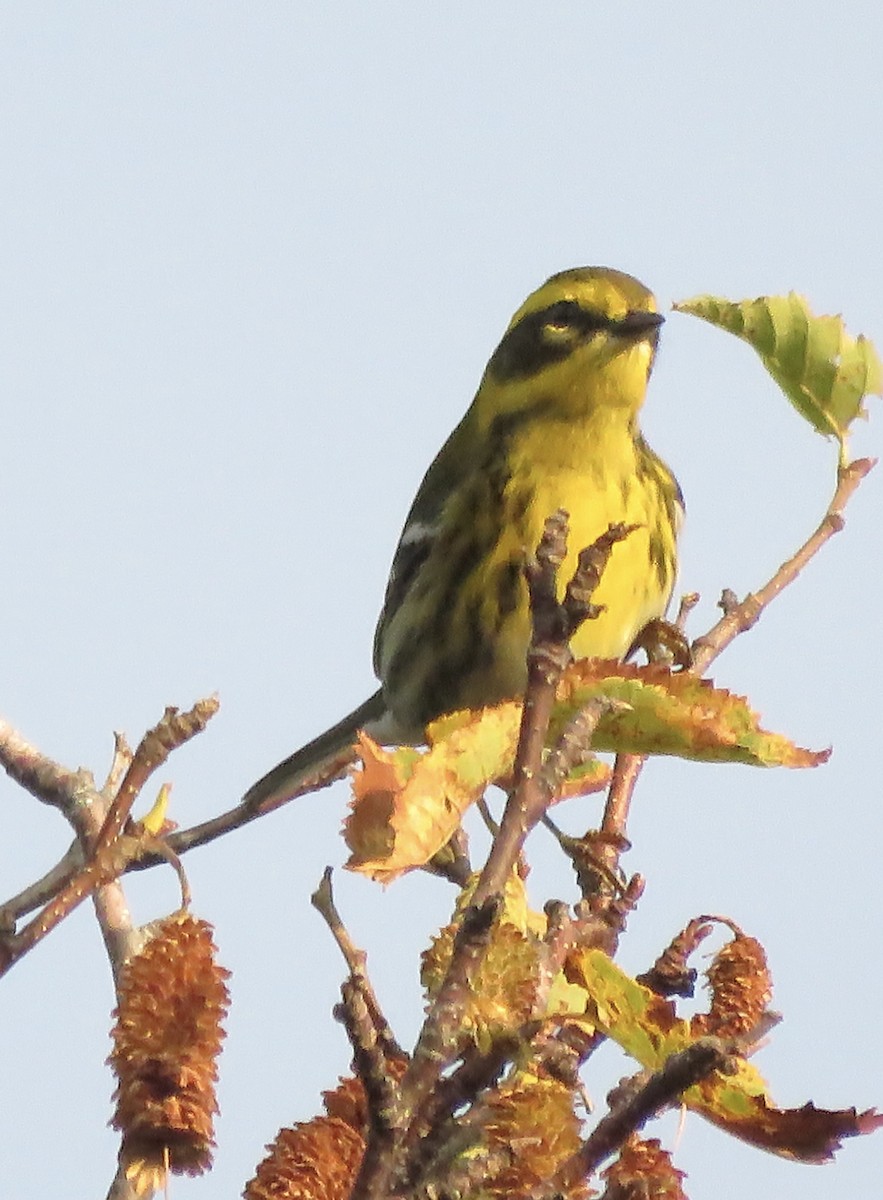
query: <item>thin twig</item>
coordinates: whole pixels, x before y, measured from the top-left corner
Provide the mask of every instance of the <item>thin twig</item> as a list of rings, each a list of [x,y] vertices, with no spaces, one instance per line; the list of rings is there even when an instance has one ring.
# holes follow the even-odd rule
[[[581,623],[595,611],[586,598],[596,588],[614,545],[633,531],[633,526],[615,525],[579,555],[578,567],[560,606],[555,599],[555,576],[563,557],[566,522],[561,513],[549,521],[535,561],[527,567],[535,629],[528,655],[528,681],[513,775],[514,784],[503,813],[499,835],[495,838],[472,901],[479,905],[492,895],[500,894],[529,831],[541,820],[553,796],[552,781],[544,774],[543,757],[546,736],[560,678],[570,659],[569,642]],[[581,734],[588,743],[607,702],[588,703],[579,717]],[[560,753],[575,756],[576,751],[570,743]],[[549,604],[554,605],[554,612],[546,611]]]
[[[86,772],[66,772],[4,723],[0,729],[0,761],[14,778],[46,802],[59,807],[74,828],[87,860],[79,871],[67,879],[37,915],[18,932],[0,941],[0,976],[44,938],[88,896],[95,894],[96,913],[116,978],[137,939],[124,893],[118,879],[131,859],[139,854],[145,839],[121,834],[133,803],[150,774],[164,762],[171,751],[202,730],[217,708],[217,700],[200,701],[188,714],[169,708],[160,723],[146,734],[126,770],[118,793],[109,804]],[[114,763],[123,759],[118,740]],[[164,847],[158,858],[170,860]]]
[[[403,1081],[403,1097],[411,1113],[418,1114],[460,1045],[450,1037],[458,1028],[463,990],[468,987],[471,967],[480,960],[488,941],[505,883],[528,832],[532,815],[539,819],[545,806],[541,782],[542,752],[557,683],[569,657],[564,618],[556,593],[557,572],[566,555],[567,515],[560,511],[548,520],[536,556],[525,568],[529,591],[534,632],[528,654],[528,677],[514,771],[514,781],[500,825],[470,904],[461,921],[446,975],[434,998],[416,1044],[411,1065]]]
[[[876,464],[875,459],[857,459],[839,471],[836,489],[822,520],[816,529],[792,557],[783,562],[766,584],[729,609],[713,628],[692,643],[693,659],[692,673],[702,675],[710,665],[736,637],[754,626],[764,611],[788,585],[794,582],[801,572],[831,538],[845,527],[843,511],[859,485]]]
[[[93,858],[60,888],[40,912],[17,933],[0,941],[0,976],[33,948],[100,885],[110,885],[113,874],[101,869]],[[115,974],[119,969],[125,954],[131,923],[125,899],[119,888],[107,892],[98,900],[96,909]],[[86,853],[90,853],[99,831],[99,823],[104,811],[100,796],[89,783],[86,787],[73,790],[60,806],[73,826]]]
[[[482,1051],[473,1043],[465,1047],[460,1062],[451,1073],[440,1078],[421,1109],[418,1122],[413,1122],[402,1148],[407,1157],[407,1174],[402,1183],[402,1195],[430,1195],[433,1176],[440,1172],[445,1194],[456,1194],[457,1168],[452,1166],[470,1144],[480,1140],[480,1132],[488,1115],[485,1099],[517,1051],[527,1043],[519,1037],[496,1037],[487,1051]]]
[[[311,897],[311,903],[326,922],[345,960],[351,976],[358,984],[371,1018],[375,1035],[387,1059],[405,1059],[405,1053],[397,1041],[377,999],[366,970],[367,956],[353,941],[341,918],[334,902],[332,884],[332,870],[329,866],[323,874],[322,880]]]
[[[768,606],[801,572],[832,536],[844,527],[843,511],[856,489],[875,464],[875,459],[859,459],[839,471],[836,488],[825,515],[815,531],[792,557],[785,561],[763,587],[740,602],[731,592],[725,592],[722,598],[723,616],[712,629],[695,640],[691,647],[693,661],[687,671],[701,677],[711,664],[736,637],[753,627]],[[633,755],[617,755],[600,831],[603,837],[598,850],[608,867],[616,871],[625,842],[631,800],[645,761],[644,757]],[[697,593],[689,593],[682,598],[675,624],[681,629],[698,599]]]
[[[101,791],[111,799],[118,791],[124,776],[130,765],[133,757],[133,752],[125,735],[120,732],[114,732],[114,752],[111,764],[104,784]]]
[[[168,843],[180,856],[190,850],[210,843],[286,805],[294,800],[332,785],[342,777],[355,758],[354,750],[348,748],[310,777],[303,779],[301,784],[292,794],[269,799],[257,804],[239,803],[230,809],[187,829],[175,832],[167,837]],[[149,855],[130,865],[129,870],[143,870],[157,865],[158,859]]]
[[[543,907],[546,918],[546,928],[540,952],[537,958],[538,976],[536,989],[532,1000],[531,1015],[536,1021],[546,1017],[552,987],[564,968],[566,958],[574,943],[574,924],[567,905],[557,900],[551,900]]]
[[[353,1051],[353,1066],[365,1090],[368,1112],[366,1149],[351,1191],[352,1200],[363,1200],[384,1194],[393,1161],[392,1148],[401,1138],[404,1124],[403,1109],[398,1097],[397,1083],[389,1068],[390,1061],[404,1062],[405,1057],[383,1014],[367,975],[365,952],[356,946],[342,921],[333,899],[332,872],[329,866],[310,900],[329,927],[349,968],[349,976],[342,987],[342,1002],[334,1012],[345,1026]]]
[[[46,756],[11,725],[0,719],[0,764],[10,777],[43,803],[57,807],[67,815],[77,796],[81,797],[85,788],[95,788],[91,774],[84,770],[70,771]]]
[[[173,751],[201,732],[218,710],[219,704],[215,697],[200,700],[184,714],[172,707],[167,707],[161,721],[143,736],[111,804],[95,845],[96,857],[119,837],[133,805],[148,779],[167,759]]]
[[[83,866],[85,858],[80,842],[75,839],[68,848],[63,857],[41,878],[28,885],[20,892],[0,905],[0,935],[14,933],[16,923],[21,917],[47,903]]]
[[[683,631],[690,614],[700,601],[700,595],[697,591],[681,595],[677,614],[673,623],[679,630]]]
[[[542,770],[545,789],[550,796],[554,796],[571,773],[589,760],[593,755],[591,747],[592,737],[601,715],[625,711],[631,708],[628,704],[611,697],[599,696],[589,701],[568,720],[548,754]]]
[[[366,994],[355,977],[351,976],[341,986],[342,1003],[336,1007],[335,1013],[345,1026],[353,1050],[355,1071],[365,1090],[368,1112],[369,1142],[373,1140],[377,1147],[389,1145],[400,1120],[395,1084],[387,1065],[388,1061],[379,1042],[372,1014],[366,1001]]]
[[[627,844],[626,832],[632,797],[646,758],[639,755],[617,754],[603,814],[597,851],[604,864],[612,871],[617,870],[621,853]]]

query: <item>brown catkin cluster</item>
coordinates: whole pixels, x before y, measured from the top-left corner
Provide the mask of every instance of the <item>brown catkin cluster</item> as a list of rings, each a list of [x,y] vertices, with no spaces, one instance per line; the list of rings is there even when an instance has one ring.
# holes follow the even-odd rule
[[[268,1156],[259,1164],[255,1177],[247,1184],[243,1195],[246,1200],[346,1200],[350,1193],[364,1150],[364,1143],[360,1134],[344,1121],[336,1117],[317,1117],[310,1121],[281,1129],[276,1139],[268,1148]]]
[[[673,1166],[669,1154],[656,1139],[644,1140],[633,1134],[624,1143],[617,1158],[602,1174],[607,1186],[600,1200],[687,1200],[681,1184],[685,1174]]]
[[[663,996],[693,997],[696,971],[688,966],[688,959],[704,939],[712,932],[713,924],[705,918],[699,918],[690,922],[672,941],[658,958],[650,970],[637,977],[638,981]]]
[[[766,1010],[772,996],[772,981],[763,947],[756,939],[739,933],[718,952],[707,972],[707,977],[712,996],[709,1012],[695,1017],[693,1023],[693,1032],[735,1038],[749,1033],[755,1028]]]
[[[212,1165],[213,1117],[217,1110],[215,1093],[216,1061],[224,1035],[220,1025],[230,1004],[225,980],[230,974],[216,963],[211,926],[185,913],[179,913],[162,921],[143,951],[127,963],[122,974],[112,1036],[114,1047],[108,1060],[118,1079],[112,1125],[122,1132],[120,1163],[139,1195],[164,1187],[168,1173],[199,1175]]]
[[[337,1089],[323,1093],[324,1106],[328,1115],[281,1129],[243,1194],[245,1200],[345,1200],[350,1192],[364,1152],[364,1138],[368,1114],[364,1088],[358,1079],[350,1077],[342,1081]]]
[[[574,1110],[574,1090],[557,1080],[520,1072],[492,1093],[483,1117],[481,1151],[475,1148],[468,1159],[473,1171],[480,1168],[483,1194],[491,1200],[529,1192],[553,1175],[560,1165],[579,1148],[581,1123]],[[244,1200],[347,1200],[363,1157],[368,1111],[362,1083],[352,1078],[343,1080],[337,1089],[324,1093],[325,1115],[280,1131],[244,1192]],[[583,1200],[591,1194],[581,1177],[562,1193],[569,1200]],[[405,1063],[391,1062],[387,1065],[393,1078],[401,1077]]]

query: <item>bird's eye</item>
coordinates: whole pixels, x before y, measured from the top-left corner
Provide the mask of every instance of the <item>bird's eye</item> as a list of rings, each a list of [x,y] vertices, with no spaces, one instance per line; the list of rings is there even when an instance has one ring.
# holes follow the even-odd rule
[[[571,300],[557,300],[554,305],[549,305],[543,317],[542,324],[543,334],[552,341],[569,340],[579,330],[579,318],[582,314],[578,304]]]
[[[558,332],[574,328],[577,324],[577,319],[580,312],[579,305],[572,301],[559,301],[549,307],[546,313],[544,324],[548,329]]]

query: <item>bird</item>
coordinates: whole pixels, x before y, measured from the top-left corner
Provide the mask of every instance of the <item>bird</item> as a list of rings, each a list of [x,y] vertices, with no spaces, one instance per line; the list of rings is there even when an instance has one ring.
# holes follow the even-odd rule
[[[274,806],[293,796],[352,745],[361,729],[383,744],[420,744],[428,723],[446,712],[489,705],[524,693],[531,618],[523,564],[539,543],[546,519],[561,508],[569,515],[568,552],[558,576],[562,593],[580,551],[617,522],[638,527],[614,549],[592,601],[603,610],[579,628],[570,645],[575,658],[622,658],[645,625],[664,616],[674,586],[684,501],[676,476],[641,436],[639,421],[664,319],[651,292],[634,277],[611,267],[581,267],[554,273],[519,306],[488,362],[471,405],[426,472],[405,521],[392,564],[375,635],[373,663],[381,687],[343,719],[275,766],[245,793],[245,807]]]

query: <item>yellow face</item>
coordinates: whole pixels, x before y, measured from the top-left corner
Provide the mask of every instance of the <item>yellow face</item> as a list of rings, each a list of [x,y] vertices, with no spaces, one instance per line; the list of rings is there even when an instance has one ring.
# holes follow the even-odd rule
[[[555,274],[530,296],[514,315],[500,343],[489,362],[475,403],[480,425],[484,414],[532,410],[540,397],[563,414],[583,417],[591,410],[638,412],[654,358],[660,317],[653,294],[629,274],[603,268],[579,268]]]

